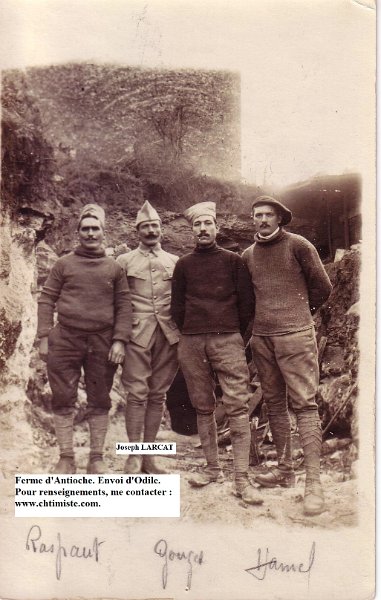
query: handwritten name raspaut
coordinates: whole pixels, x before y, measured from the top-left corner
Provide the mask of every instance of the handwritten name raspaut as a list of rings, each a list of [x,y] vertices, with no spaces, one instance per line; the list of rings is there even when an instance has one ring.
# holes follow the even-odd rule
[[[78,545],[65,545],[62,540],[61,535],[58,531],[55,542],[48,542],[43,539],[42,530],[38,525],[32,525],[28,532],[25,546],[26,550],[38,554],[49,553],[55,555],[55,572],[57,581],[61,579],[63,559],[67,558],[91,560],[99,563],[100,552],[100,548],[105,541],[101,541],[95,536],[89,545],[82,545],[82,542]]]

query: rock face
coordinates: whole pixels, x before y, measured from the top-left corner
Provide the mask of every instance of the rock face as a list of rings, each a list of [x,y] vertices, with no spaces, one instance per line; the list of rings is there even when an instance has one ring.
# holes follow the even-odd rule
[[[344,253],[340,261],[327,265],[327,270],[333,285],[333,291],[328,301],[319,312],[316,318],[319,341],[325,340],[325,348],[321,358],[321,379],[318,398],[324,427],[326,426],[345,400],[351,387],[357,382],[359,359],[359,352],[357,335],[359,323],[359,315],[356,309],[359,298],[360,250],[352,250]],[[357,421],[356,402],[357,390],[354,390],[348,401],[339,413],[330,427],[329,432],[357,437]]]

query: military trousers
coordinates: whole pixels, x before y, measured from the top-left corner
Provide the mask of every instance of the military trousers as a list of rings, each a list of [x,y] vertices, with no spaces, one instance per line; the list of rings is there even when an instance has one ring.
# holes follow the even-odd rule
[[[293,410],[297,413],[302,410],[317,410],[316,397],[319,381],[319,371],[316,339],[314,327],[305,330],[283,335],[269,336],[252,335],[250,342],[253,358],[258,371],[264,398],[270,412],[277,409],[284,413],[287,406],[287,395],[291,402]]]
[[[112,343],[112,329],[90,335],[82,331],[57,324],[50,332],[48,338],[48,350],[47,367],[49,383],[52,391],[52,412],[64,414],[72,411],[77,400],[78,386],[83,367],[89,413],[98,414],[108,412],[111,406],[110,393],[117,365],[109,362],[108,356]]]
[[[198,414],[210,414],[216,409],[215,386],[215,378],[216,374],[223,393],[222,400],[228,417],[237,417],[248,414],[249,388],[249,375],[242,336],[238,333],[211,333],[182,335],[179,344],[179,362],[185,378],[191,402]]]
[[[177,350],[177,343],[170,345],[158,324],[148,345],[145,348],[131,341],[126,345],[126,351],[121,380],[122,383],[128,396],[128,402],[138,404],[144,404],[148,402],[155,404],[164,404],[166,397],[166,393],[170,386],[175,376],[178,369]]]

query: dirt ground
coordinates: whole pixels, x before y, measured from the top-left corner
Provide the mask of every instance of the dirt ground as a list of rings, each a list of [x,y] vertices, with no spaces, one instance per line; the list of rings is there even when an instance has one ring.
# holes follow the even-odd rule
[[[177,454],[172,457],[160,457],[158,461],[171,472],[181,474],[181,520],[211,523],[239,524],[249,528],[259,521],[291,526],[296,523],[309,528],[313,527],[332,529],[357,525],[357,485],[355,469],[356,462],[352,461],[353,445],[338,449],[334,440],[330,440],[331,451],[325,453],[322,458],[322,479],[326,500],[326,510],[320,516],[304,517],[302,510],[304,475],[301,464],[297,470],[296,487],[289,489],[260,489],[264,502],[262,506],[247,506],[233,495],[233,469],[231,445],[220,447],[220,456],[225,478],[224,484],[214,483],[200,489],[192,489],[187,482],[189,475],[204,464],[203,454],[197,435],[189,436],[179,435],[168,429],[161,429],[158,438],[163,441],[174,441],[177,445]],[[14,473],[48,473],[58,458],[58,450],[53,433],[32,427],[32,437],[30,424],[14,411],[12,419],[2,420],[2,467],[0,483],[1,504],[0,515],[7,516],[14,514],[13,501]],[[125,456],[115,454],[115,442],[126,442],[123,413],[119,410],[111,416],[105,447],[105,461],[109,473],[123,473]],[[75,427],[75,452],[78,473],[86,473],[89,434],[84,421]],[[257,471],[266,467],[263,465],[249,468],[252,479]],[[272,445],[262,447],[267,457],[273,454]],[[276,463],[266,460],[267,465]]]

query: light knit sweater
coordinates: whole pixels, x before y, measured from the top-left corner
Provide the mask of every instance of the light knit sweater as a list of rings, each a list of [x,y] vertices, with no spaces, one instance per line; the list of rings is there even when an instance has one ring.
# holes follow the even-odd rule
[[[255,243],[244,251],[242,257],[250,272],[253,284],[256,304],[253,331],[253,335],[280,335],[303,330],[312,326],[313,322],[311,314],[317,310],[329,297],[332,287],[330,281],[318,254],[314,246],[307,240],[301,236],[286,232],[282,228],[277,236],[267,241],[255,236]]]

